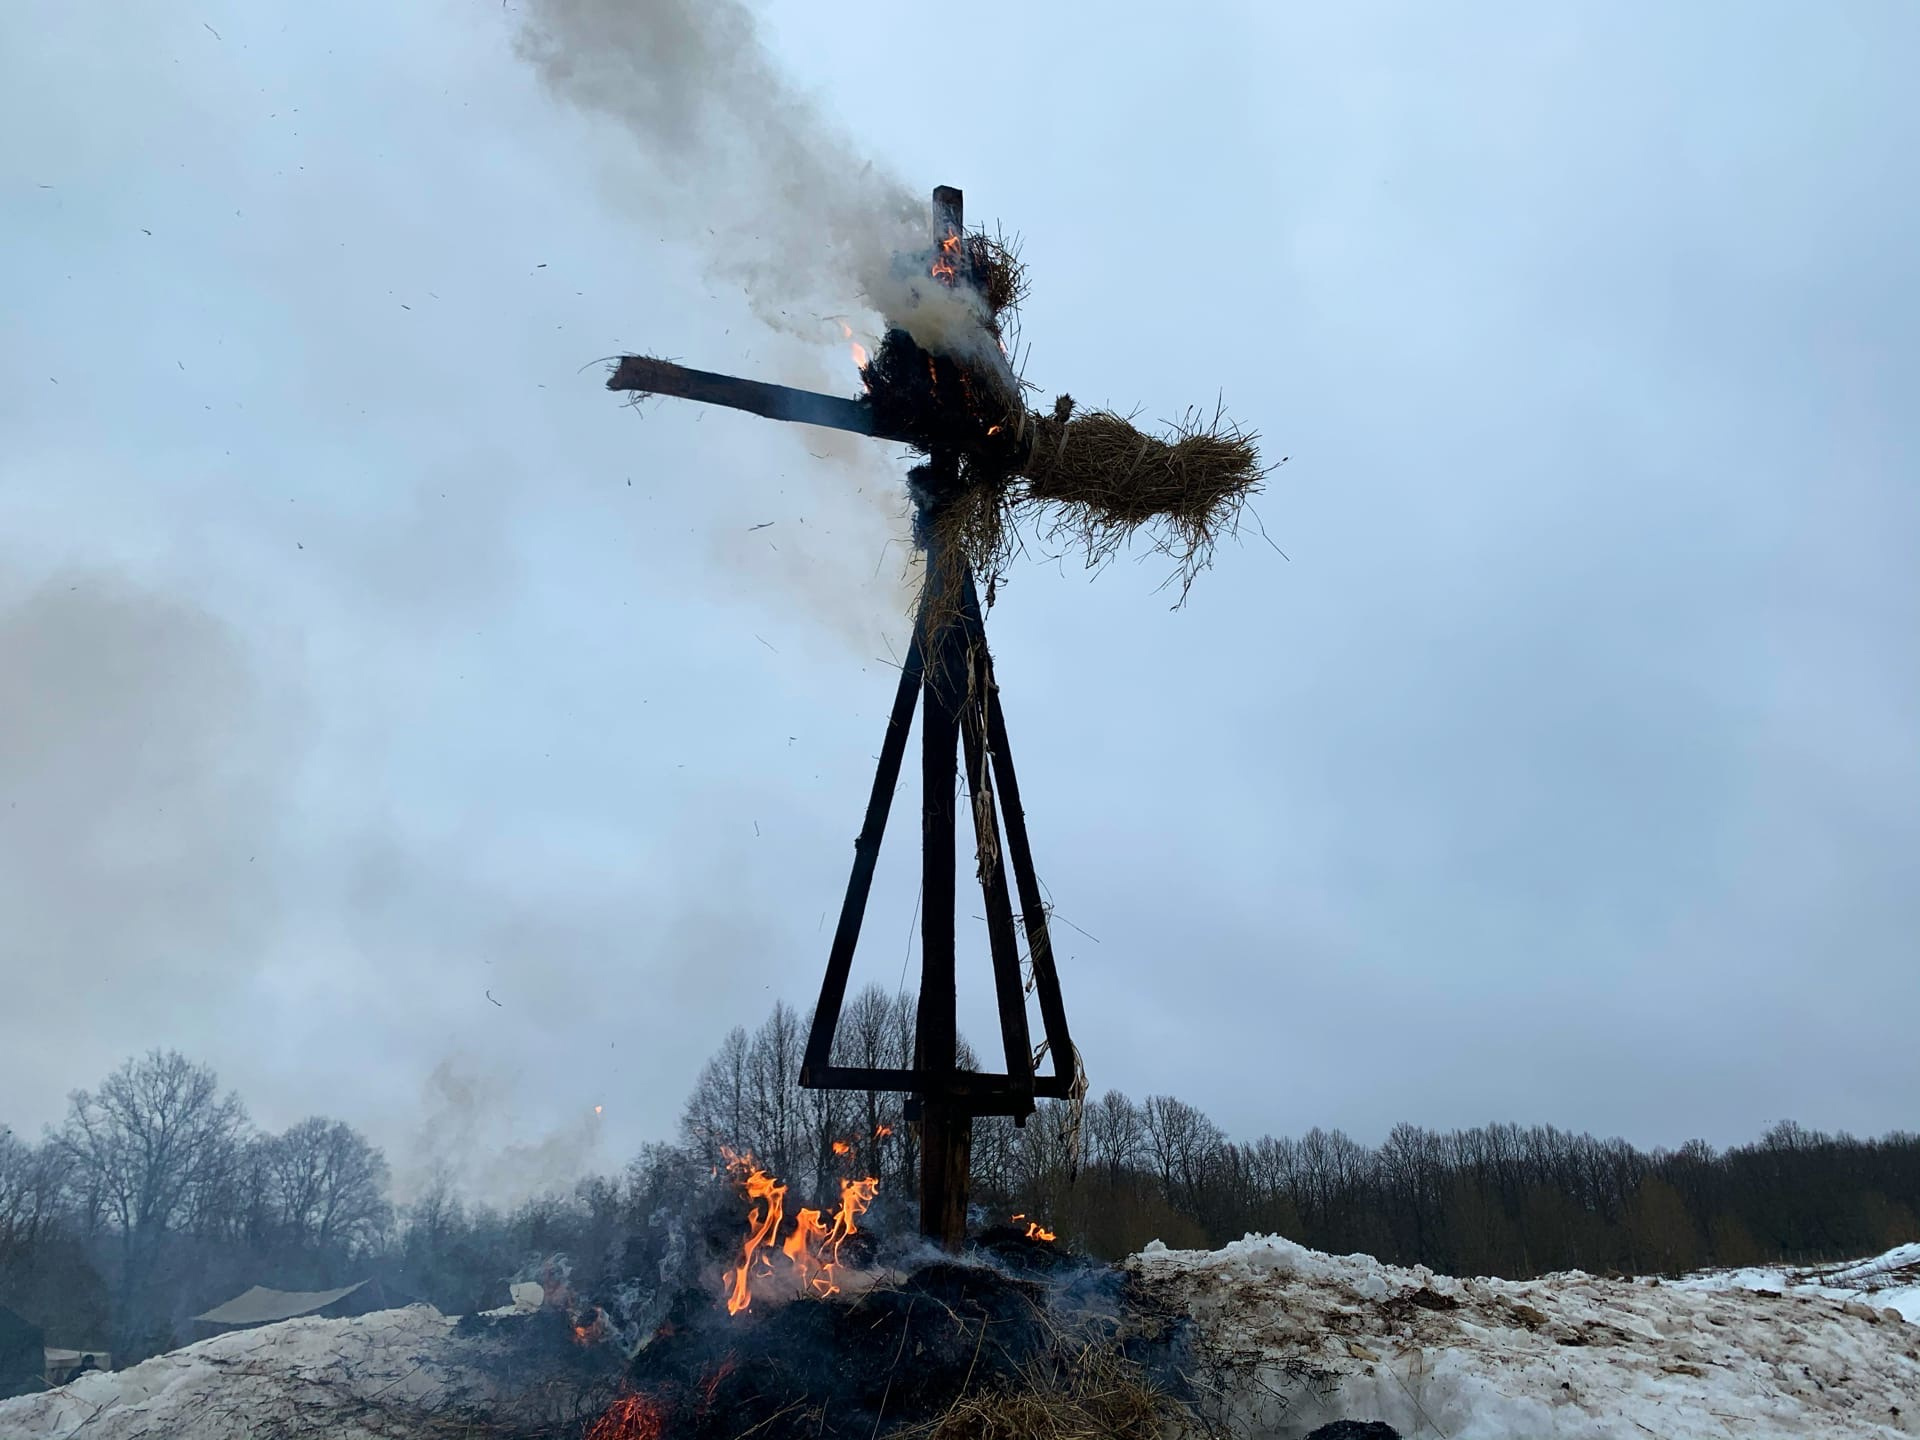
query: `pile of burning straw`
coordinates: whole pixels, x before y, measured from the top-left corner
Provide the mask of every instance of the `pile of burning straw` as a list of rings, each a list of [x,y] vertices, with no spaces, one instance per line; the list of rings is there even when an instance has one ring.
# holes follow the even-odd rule
[[[962,1258],[938,1254],[916,1237],[875,1237],[862,1223],[879,1189],[874,1177],[842,1178],[838,1207],[787,1209],[787,1187],[743,1155],[730,1161],[734,1209],[705,1223],[687,1278],[636,1339],[622,1344],[617,1302],[573,1296],[551,1286],[539,1315],[462,1323],[469,1334],[491,1334],[499,1368],[574,1374],[592,1381],[538,1422],[476,1413],[439,1417],[414,1433],[480,1440],[872,1440],[1150,1440],[1195,1430],[1187,1373],[1189,1322],[1146,1296],[1128,1275],[1065,1253],[1042,1223],[1023,1215],[980,1232]],[[615,1373],[590,1358],[629,1355]],[[555,1345],[577,1357],[555,1364]]]

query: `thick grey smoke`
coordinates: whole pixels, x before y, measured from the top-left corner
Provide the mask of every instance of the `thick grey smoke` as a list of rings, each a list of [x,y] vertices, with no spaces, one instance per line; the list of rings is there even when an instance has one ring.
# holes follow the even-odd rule
[[[423,1085],[422,1101],[425,1117],[406,1152],[392,1157],[395,1200],[410,1204],[435,1183],[445,1183],[457,1195],[510,1210],[534,1196],[565,1192],[603,1161],[599,1116],[586,1111],[567,1123],[529,1135],[514,1122],[514,1084],[528,1056],[505,1054],[488,1057],[443,1058]]]
[[[872,308],[930,350],[961,352],[986,344],[976,296],[923,282],[925,272],[896,264],[896,256],[926,250],[930,236],[926,193],[880,171],[777,66],[761,39],[754,15],[738,0],[531,0],[516,45],[556,95],[625,129],[637,143],[642,193],[631,196],[657,227],[670,228],[705,248],[716,275],[740,286],[766,324],[822,339],[824,318],[858,307]]]
[[[33,1030],[57,1023],[68,1038],[61,1073],[45,1082],[55,1093],[145,1045],[181,1014],[216,1014],[225,998],[246,981],[276,920],[281,786],[275,759],[300,739],[296,717],[279,714],[258,686],[240,639],[224,622],[177,596],[145,588],[113,572],[80,569],[25,587],[0,574],[0,916],[0,967],[10,986],[0,1043],[27,1047]],[[53,1094],[12,1097],[25,1113],[50,1113]]]

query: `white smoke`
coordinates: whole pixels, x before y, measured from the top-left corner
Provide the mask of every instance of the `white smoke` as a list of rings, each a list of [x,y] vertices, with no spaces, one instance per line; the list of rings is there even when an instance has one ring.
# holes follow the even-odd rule
[[[765,324],[810,338],[822,338],[818,318],[864,306],[909,332],[924,349],[956,355],[980,354],[989,345],[980,298],[968,289],[929,283],[924,267],[897,264],[896,256],[924,254],[933,242],[927,195],[876,169],[779,68],[764,46],[754,15],[738,0],[529,0],[515,46],[555,95],[626,130],[637,143],[642,192],[630,196],[655,226],[674,229],[706,250],[715,276],[740,287]]]
[[[514,1102],[519,1065],[505,1056],[488,1063],[472,1057],[448,1057],[435,1066],[422,1088],[425,1116],[405,1153],[392,1157],[395,1199],[409,1204],[438,1180],[457,1193],[507,1210],[533,1197],[568,1191],[603,1161],[599,1115],[589,1112],[531,1134],[514,1120]]]

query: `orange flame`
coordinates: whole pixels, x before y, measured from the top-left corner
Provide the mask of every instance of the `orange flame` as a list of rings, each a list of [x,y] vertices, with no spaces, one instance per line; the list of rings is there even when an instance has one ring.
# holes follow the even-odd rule
[[[588,1432],[587,1440],[659,1440],[664,1432],[664,1419],[656,1405],[645,1396],[629,1395],[616,1400]]]
[[[745,1172],[749,1233],[743,1244],[741,1264],[726,1271],[726,1303],[729,1314],[737,1314],[751,1306],[751,1279],[773,1272],[769,1255],[775,1248],[786,1258],[801,1289],[823,1296],[839,1292],[836,1274],[841,1248],[847,1239],[858,1232],[857,1219],[866,1210],[877,1193],[879,1182],[876,1177],[840,1181],[842,1199],[829,1224],[823,1223],[821,1210],[805,1207],[796,1213],[793,1228],[784,1241],[778,1240],[787,1188],[762,1171],[749,1156],[737,1156],[724,1151],[730,1169]]]
[[[949,234],[941,241],[940,248],[930,267],[930,274],[943,282],[952,282],[957,275],[956,260],[961,242],[960,236],[956,234]]]
[[[834,1155],[843,1157],[850,1154],[852,1150],[851,1144],[845,1141],[834,1141],[831,1148]]]
[[[835,1213],[833,1225],[828,1237],[833,1263],[837,1264],[840,1248],[846,1239],[857,1232],[856,1220],[869,1206],[877,1193],[879,1181],[875,1176],[856,1180],[841,1180],[842,1197],[840,1207]]]
[[[869,362],[869,356],[865,348],[853,339],[853,333],[850,327],[843,321],[838,321],[844,338],[850,342],[850,352],[856,367],[862,370],[866,369]]]
[[[815,1209],[802,1209],[798,1213],[794,1230],[782,1247],[782,1251],[793,1265],[800,1284],[813,1289],[822,1295],[836,1293],[838,1288],[832,1280],[832,1262],[823,1258],[822,1245],[830,1232],[820,1223],[820,1212]]]
[[[1054,1232],[1043,1227],[1037,1222],[1030,1222],[1026,1234],[1026,1238],[1035,1239],[1046,1242],[1053,1242],[1057,1238]]]
[[[595,1307],[591,1321],[584,1324],[576,1323],[573,1328],[573,1336],[576,1343],[585,1346],[594,1344],[605,1338],[607,1327],[605,1313]]]
[[[884,1138],[893,1134],[893,1129],[890,1125],[881,1124],[876,1127],[874,1134],[876,1138]]]
[[[782,1218],[786,1186],[776,1182],[751,1163],[751,1157],[735,1157],[728,1155],[730,1168],[747,1167],[746,1189],[749,1201],[749,1234],[743,1246],[741,1266],[728,1272],[727,1310],[735,1315],[750,1305],[749,1282],[757,1253],[774,1239]],[[764,1202],[764,1209],[755,1210],[758,1202]],[[760,1256],[762,1267],[768,1266],[765,1257]]]

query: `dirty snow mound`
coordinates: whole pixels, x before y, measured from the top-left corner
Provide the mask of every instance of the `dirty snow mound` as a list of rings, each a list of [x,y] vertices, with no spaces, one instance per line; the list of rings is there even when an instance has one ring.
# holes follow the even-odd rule
[[[329,1440],[373,1440],[393,1433],[385,1418],[400,1412],[439,1413],[476,1397],[474,1374],[456,1361],[448,1339],[455,1322],[425,1304],[343,1320],[299,1319],[227,1334],[151,1359],[124,1371],[91,1373],[60,1389],[0,1403],[0,1435],[7,1440],[161,1440],[245,1440],[264,1435],[326,1435]]]
[[[1599,1278],[1575,1271],[1527,1282],[1439,1277],[1423,1267],[1402,1270],[1363,1256],[1329,1257],[1278,1238],[1250,1236],[1217,1252],[1171,1251],[1156,1243],[1128,1263],[1151,1293],[1191,1316],[1199,1333],[1199,1353],[1222,1419],[1249,1434],[1292,1440],[1336,1419],[1385,1421],[1405,1436],[1469,1440],[1612,1440],[1616,1437],[1817,1436],[1832,1440],[1920,1435],[1920,1327],[1855,1300]]]
[[[1762,1267],[1706,1271],[1673,1283],[1684,1288],[1715,1290],[1746,1290],[1819,1295],[1835,1299],[1852,1300],[1880,1310],[1895,1309],[1908,1321],[1920,1325],[1920,1243],[1903,1245],[1871,1259],[1804,1268]]]

